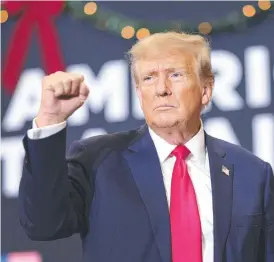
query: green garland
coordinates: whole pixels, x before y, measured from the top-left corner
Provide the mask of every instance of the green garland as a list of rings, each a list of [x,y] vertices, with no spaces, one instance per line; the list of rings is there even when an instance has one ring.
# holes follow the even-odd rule
[[[176,21],[155,22],[143,21],[129,18],[128,16],[103,8],[97,2],[97,11],[92,15],[88,15],[84,13],[84,7],[87,2],[83,1],[65,1],[64,11],[67,12],[77,19],[88,21],[91,21],[96,28],[114,33],[120,36],[121,34],[121,30],[126,26],[132,26],[135,30],[135,32],[142,28],[147,28],[151,33],[155,33],[170,30],[174,31],[195,32],[195,33],[199,32],[199,23],[191,24],[185,21],[181,21],[175,20]],[[274,6],[272,1],[270,9],[264,11],[259,8],[257,4],[252,6],[256,9],[256,14],[252,17],[247,17],[243,15],[242,10],[235,11],[230,13],[224,17],[214,21],[208,21],[212,27],[212,28],[209,34],[210,35],[226,32],[240,32],[246,29],[259,24],[266,19],[273,12]]]
[[[108,10],[100,7],[100,4],[97,4],[97,9],[96,13],[92,15],[88,15],[84,13],[84,7],[87,2],[79,1],[75,2],[67,1],[65,9],[75,17],[81,19],[91,21],[99,29],[112,32],[121,36],[121,30],[126,26],[132,26],[136,31],[141,28],[145,28],[149,29],[150,33],[162,32],[167,30],[171,30],[189,32],[199,32],[199,24],[191,24],[184,21],[168,21],[160,23],[144,21],[133,19],[119,13]],[[256,14],[252,17],[245,17],[241,10],[230,13],[226,16],[215,21],[209,21],[212,27],[210,35],[225,32],[238,32],[259,24],[267,18],[273,10],[273,3],[269,9],[265,11],[260,9],[257,4],[252,6],[256,9]]]

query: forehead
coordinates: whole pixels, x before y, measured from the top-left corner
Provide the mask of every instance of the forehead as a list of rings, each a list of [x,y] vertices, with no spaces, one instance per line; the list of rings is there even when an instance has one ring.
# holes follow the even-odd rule
[[[176,69],[182,68],[187,71],[192,70],[194,58],[193,55],[187,54],[181,55],[183,54],[179,54],[175,55],[169,55],[161,57],[154,57],[143,59],[136,61],[135,67],[138,74],[144,74],[150,72],[157,72]]]

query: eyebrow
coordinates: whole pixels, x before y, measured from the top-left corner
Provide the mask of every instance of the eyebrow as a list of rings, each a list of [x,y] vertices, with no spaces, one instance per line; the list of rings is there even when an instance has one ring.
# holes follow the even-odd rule
[[[171,68],[167,68],[163,70],[160,71],[170,72],[173,72],[178,71],[185,70],[185,67],[169,67]],[[154,69],[150,69],[141,73],[143,74],[141,75],[154,74],[156,73],[160,70]]]

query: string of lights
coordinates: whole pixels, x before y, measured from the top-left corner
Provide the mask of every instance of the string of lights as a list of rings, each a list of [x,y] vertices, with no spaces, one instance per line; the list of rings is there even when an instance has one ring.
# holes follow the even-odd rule
[[[250,5],[244,5],[241,10],[235,11],[217,20],[209,22],[202,22],[195,24],[191,24],[185,21],[168,21],[161,23],[150,22],[141,20],[133,19],[127,16],[101,7],[95,2],[71,1],[67,1],[65,5],[64,11],[68,12],[77,19],[92,21],[94,26],[98,29],[111,32],[119,35],[126,39],[131,39],[135,38],[140,39],[154,33],[169,30],[192,32],[198,32],[205,35],[211,35],[226,32],[237,32],[242,31],[261,22],[266,19],[273,10],[273,5],[270,1],[262,0]],[[1,23],[8,21],[8,14],[7,10],[1,9]]]

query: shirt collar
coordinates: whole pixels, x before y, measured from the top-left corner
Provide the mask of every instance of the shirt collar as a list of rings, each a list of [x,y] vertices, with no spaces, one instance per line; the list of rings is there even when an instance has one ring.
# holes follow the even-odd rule
[[[202,121],[200,129],[196,135],[189,140],[185,145],[191,152],[191,159],[195,161],[202,165],[204,165],[206,157],[205,142],[205,138],[203,126]],[[161,165],[168,158],[171,153],[176,147],[176,145],[169,144],[169,143],[159,136],[149,127],[149,131],[152,139],[153,140]]]

